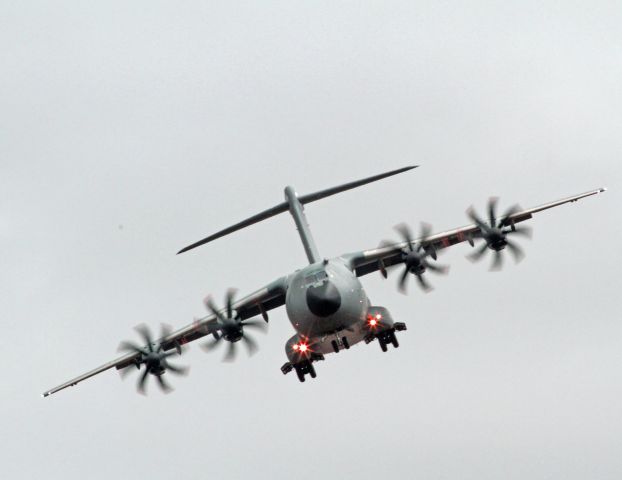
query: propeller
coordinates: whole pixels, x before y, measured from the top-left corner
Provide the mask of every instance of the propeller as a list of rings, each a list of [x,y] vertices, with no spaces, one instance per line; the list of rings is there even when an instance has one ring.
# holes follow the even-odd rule
[[[402,293],[406,293],[407,280],[409,274],[413,274],[421,288],[427,292],[431,291],[433,288],[425,278],[424,273],[428,270],[435,273],[444,274],[448,273],[449,267],[445,265],[439,265],[429,262],[429,257],[437,261],[437,254],[436,250],[432,244],[428,242],[431,232],[431,225],[422,222],[419,242],[415,246],[410,228],[405,224],[398,224],[395,229],[401,237],[403,241],[407,243],[406,247],[401,252],[404,268],[398,282],[398,288]],[[381,272],[386,279],[384,265],[382,265]]]
[[[201,345],[206,351],[210,351],[215,347],[223,340],[229,342],[223,361],[232,362],[237,356],[236,344],[240,341],[245,344],[250,357],[258,350],[258,346],[254,339],[247,334],[244,330],[246,328],[265,331],[267,327],[266,323],[259,320],[240,320],[233,308],[233,300],[237,292],[235,289],[229,289],[226,294],[225,299],[225,307],[224,311],[216,306],[211,297],[207,297],[205,301],[206,308],[215,315],[217,324],[216,329],[213,333],[213,338]]]
[[[508,235],[513,234],[519,235],[531,238],[532,232],[532,228],[525,226],[516,226],[512,223],[508,227],[506,223],[508,218],[521,210],[519,206],[515,205],[511,207],[499,218],[496,213],[498,200],[498,197],[490,197],[487,207],[488,221],[487,223],[477,214],[472,206],[467,210],[467,214],[472,221],[480,228],[481,235],[485,242],[466,258],[472,261],[480,261],[489,248],[494,254],[490,269],[491,271],[501,270],[503,263],[503,257],[502,252],[506,247],[514,257],[516,263],[520,262],[525,256],[523,249],[513,241],[507,238]]]
[[[146,385],[149,374],[154,376],[163,392],[168,393],[173,390],[172,388],[162,377],[167,370],[178,375],[187,375],[189,367],[172,365],[167,361],[170,356],[182,354],[179,346],[176,350],[164,351],[162,343],[155,343],[149,329],[146,325],[142,324],[135,327],[142,340],[146,345],[142,347],[130,341],[122,341],[118,349],[122,351],[127,351],[140,354],[135,363],[137,368],[143,371],[137,382],[137,391],[144,395],[146,392]],[[160,338],[166,338],[171,332],[171,327],[163,324],[161,327],[161,334]],[[126,368],[120,371],[123,377],[131,370]]]

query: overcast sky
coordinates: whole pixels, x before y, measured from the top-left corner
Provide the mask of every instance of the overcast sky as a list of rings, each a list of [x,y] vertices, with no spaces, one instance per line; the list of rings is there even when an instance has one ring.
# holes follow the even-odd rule
[[[616,479],[622,477],[622,343],[621,290],[622,10],[621,2],[514,2],[154,1],[0,1],[0,237],[3,374],[0,405],[0,461],[5,479],[209,478],[214,479],[346,478],[515,479]],[[426,295],[412,286],[407,297],[396,292],[396,277],[365,276],[363,283],[373,303],[386,306],[409,330],[400,335],[401,348],[383,354],[377,344],[361,345],[317,364],[318,378],[300,385],[294,375],[283,376],[284,343],[294,332],[283,309],[274,311],[258,355],[229,364],[195,346],[177,363],[192,366],[189,377],[171,379],[176,391],[164,396],[152,382],[149,397],[135,394],[134,377],[123,380],[112,370],[43,400],[39,393],[116,357],[119,340],[138,340],[133,328],[137,323],[184,325],[203,313],[202,298],[212,293],[219,301],[231,285],[245,295],[307,262],[291,218],[284,214],[183,255],[174,255],[179,248],[281,201],[285,184],[306,193],[412,163],[421,168],[308,206],[306,211],[321,254],[328,257],[370,247],[395,236],[394,224],[430,221],[437,231],[467,224],[465,209],[472,204],[482,211],[489,196],[499,195],[502,208],[518,202],[525,208],[605,185],[610,192],[534,216],[534,240],[524,242],[527,259],[496,274],[465,260],[469,245],[455,246],[441,257],[452,268],[448,277],[428,277],[437,289]]]

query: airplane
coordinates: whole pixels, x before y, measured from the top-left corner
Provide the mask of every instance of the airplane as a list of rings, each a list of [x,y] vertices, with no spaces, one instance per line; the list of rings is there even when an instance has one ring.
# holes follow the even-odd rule
[[[145,345],[122,341],[120,347],[126,354],[43,393],[43,398],[112,368],[119,369],[122,375],[135,368],[143,371],[137,382],[137,390],[144,395],[148,376],[153,376],[165,393],[173,389],[163,379],[164,373],[187,374],[187,368],[169,364],[170,356],[181,354],[185,344],[209,337],[202,345],[209,352],[222,342],[229,344],[223,360],[230,361],[235,358],[237,345],[244,343],[252,355],[258,346],[246,330],[266,328],[269,311],[284,305],[289,319],[296,333],[285,344],[287,361],[281,368],[283,375],[295,371],[299,382],[316,377],[315,363],[324,360],[326,355],[338,353],[362,342],[366,344],[376,341],[384,353],[390,344],[395,348],[400,346],[395,333],[406,330],[406,323],[395,321],[387,307],[371,303],[359,278],[377,271],[386,279],[390,268],[403,267],[398,282],[399,289],[404,292],[411,274],[423,290],[428,291],[432,289],[425,277],[426,272],[447,273],[447,268],[436,263],[438,251],[466,241],[474,248],[476,241],[481,243],[468,257],[474,261],[480,260],[488,251],[492,252],[491,270],[500,270],[503,260],[503,252],[506,248],[518,263],[524,253],[512,237],[519,236],[530,237],[531,228],[520,224],[539,212],[604,192],[604,187],[524,210],[515,204],[501,215],[497,215],[497,198],[490,198],[487,207],[487,219],[482,219],[471,206],[466,212],[472,224],[432,235],[430,225],[422,224],[421,235],[414,239],[409,228],[403,224],[395,227],[402,240],[397,242],[382,241],[378,247],[346,254],[333,258],[324,258],[318,251],[305,216],[305,205],[327,197],[411,170],[418,166],[408,166],[306,195],[298,195],[292,185],[284,189],[285,200],[277,205],[209,236],[182,249],[178,253],[182,253],[289,210],[297,229],[309,264],[273,281],[239,300],[235,300],[235,290],[229,289],[225,296],[225,306],[221,308],[209,297],[204,301],[209,314],[175,331],[165,326],[158,340],[154,340],[148,328],[143,325],[136,327]]]

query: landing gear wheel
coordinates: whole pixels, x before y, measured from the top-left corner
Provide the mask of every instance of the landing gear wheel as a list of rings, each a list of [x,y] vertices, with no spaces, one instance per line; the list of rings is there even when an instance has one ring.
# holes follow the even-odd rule
[[[387,345],[385,341],[383,339],[379,338],[378,337],[378,341],[380,345],[381,349],[383,352],[387,352]]]
[[[393,344],[394,348],[398,348],[399,346],[399,344],[394,332],[392,332],[391,335],[391,343]]]
[[[296,369],[297,376],[300,382],[305,382],[305,375],[303,371],[301,369],[297,368]]]
[[[309,368],[309,373],[311,377],[312,378],[316,378],[317,375],[315,369],[313,365],[310,365]]]
[[[349,349],[350,347],[347,337],[343,336],[345,337],[342,337],[342,343],[345,349]]]
[[[338,353],[339,351],[339,347],[336,340],[332,340],[331,343],[331,345],[335,353]]]

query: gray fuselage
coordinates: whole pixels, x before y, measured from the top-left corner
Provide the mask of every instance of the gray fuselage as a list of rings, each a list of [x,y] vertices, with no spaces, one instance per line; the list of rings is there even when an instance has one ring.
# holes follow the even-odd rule
[[[321,262],[307,266],[294,274],[289,285],[286,297],[286,310],[291,323],[297,332],[303,337],[320,337],[341,331],[345,329],[352,329],[355,325],[364,322],[369,308],[369,301],[360,281],[342,260],[338,258],[328,261]]]

